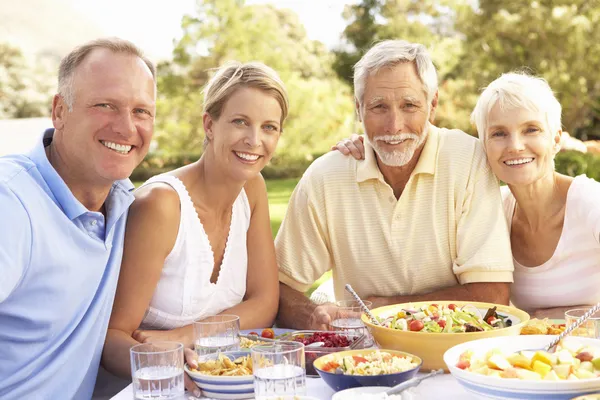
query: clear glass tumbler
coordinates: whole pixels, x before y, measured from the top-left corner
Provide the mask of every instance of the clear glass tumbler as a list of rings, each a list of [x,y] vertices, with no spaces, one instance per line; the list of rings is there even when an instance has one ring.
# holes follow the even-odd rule
[[[600,339],[600,311],[593,315],[581,325],[572,332],[570,335],[587,337]],[[566,328],[573,324],[577,319],[585,314],[591,307],[587,308],[582,308],[572,309],[565,312],[565,318]]]
[[[338,306],[338,310],[335,316],[332,316],[332,320],[330,329],[336,331],[343,331],[358,335],[364,334],[367,338],[364,342],[364,347],[369,347],[373,345],[373,339],[364,323],[362,322],[361,317],[363,311],[359,304],[356,300],[342,300],[335,303]],[[363,301],[367,308],[371,310],[372,302],[368,301]]]
[[[229,351],[234,351],[239,350],[240,342],[239,334],[240,328],[239,317],[235,315],[223,315],[213,316],[200,320],[194,322],[194,347],[199,357],[201,357],[215,353]]]
[[[133,386],[134,399],[151,399],[172,400],[184,398],[184,347],[182,343],[170,342],[157,342],[140,344],[133,346],[130,350],[131,367]]]
[[[280,341],[252,347],[251,350],[253,367],[255,399],[259,400],[284,399],[292,399],[298,395],[306,395],[305,349],[302,343],[296,342]]]

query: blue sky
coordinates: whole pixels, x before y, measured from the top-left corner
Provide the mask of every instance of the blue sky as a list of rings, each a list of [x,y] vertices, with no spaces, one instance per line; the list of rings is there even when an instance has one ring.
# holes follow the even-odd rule
[[[172,0],[168,2],[155,2],[144,0],[67,0],[76,9],[83,12],[91,18],[99,28],[107,34],[123,37],[133,41],[154,57],[163,58],[170,56],[173,40],[180,35],[180,22],[183,15],[194,10],[195,0]],[[312,39],[319,40],[331,47],[337,44],[341,33],[345,26],[341,14],[345,4],[354,3],[358,0],[247,0],[247,4],[270,3],[281,8],[289,8],[296,12],[306,28],[308,36]],[[135,16],[134,22],[131,16]]]

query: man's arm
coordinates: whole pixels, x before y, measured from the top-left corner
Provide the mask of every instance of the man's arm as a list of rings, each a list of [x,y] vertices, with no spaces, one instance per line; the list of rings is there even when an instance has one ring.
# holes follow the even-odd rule
[[[296,329],[301,330],[329,330],[329,326],[335,314],[337,307],[333,304],[316,305],[307,297],[301,292],[294,289],[283,283],[280,283],[280,298],[279,309],[277,317],[277,324],[279,327]]]
[[[279,308],[277,316],[277,326],[285,328],[297,329],[301,330],[308,329],[310,317],[317,305],[311,302],[303,293],[296,290],[283,283],[280,283],[280,297]]]
[[[277,320],[278,325],[284,327],[293,327],[297,329],[307,329],[311,326],[321,325],[316,322],[311,322],[311,316],[324,308],[318,308],[303,294],[319,277],[332,268],[332,259],[329,251],[328,240],[325,218],[320,214],[319,210],[309,198],[310,183],[309,178],[309,170],[300,181],[292,194],[286,214],[275,240],[276,255],[279,268],[280,292],[279,309]],[[326,322],[328,317],[322,316]],[[315,321],[321,320],[319,316]]]
[[[0,183],[0,222],[0,274],[2,277],[0,280],[0,304],[6,300],[18,285],[22,278],[30,263],[32,242],[31,226],[28,214],[19,199],[6,184]]]
[[[510,288],[509,283],[497,282],[490,283],[473,283],[462,285],[457,285],[421,295],[398,296],[386,297],[370,297],[366,299],[373,302],[372,308],[388,305],[424,301],[439,301],[454,300],[459,301],[482,302],[509,305]]]

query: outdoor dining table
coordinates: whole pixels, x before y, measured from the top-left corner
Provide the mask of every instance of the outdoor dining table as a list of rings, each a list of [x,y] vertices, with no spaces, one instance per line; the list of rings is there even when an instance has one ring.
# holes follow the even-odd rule
[[[407,396],[403,396],[403,400],[426,400],[449,399],[472,400],[478,399],[475,395],[469,393],[448,373],[443,375],[439,375],[424,381],[417,387],[409,389]],[[315,378],[307,377],[307,395],[323,400],[330,400],[335,392],[320,378]],[[114,396],[111,400],[133,400],[133,395],[132,385],[130,385]],[[192,396],[185,396],[186,400],[189,398],[195,398]]]

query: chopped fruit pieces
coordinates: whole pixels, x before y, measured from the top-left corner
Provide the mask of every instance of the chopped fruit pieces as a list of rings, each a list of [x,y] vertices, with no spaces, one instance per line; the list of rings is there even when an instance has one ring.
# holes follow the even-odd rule
[[[591,353],[587,352],[580,352],[580,353],[576,355],[576,358],[583,362],[586,361],[591,361],[593,360],[593,356]]]
[[[555,381],[600,378],[600,357],[592,358],[600,353],[600,348],[590,347],[582,347],[573,341],[565,341],[557,346],[556,354],[543,351],[524,351],[513,353],[509,353],[497,348],[492,349],[485,352],[478,353],[468,350],[461,354],[455,367],[475,373],[508,379],[537,380]]]
[[[542,378],[546,376],[545,375],[551,371],[552,371],[552,369],[551,365],[547,364],[544,362],[537,360],[536,360],[532,363],[532,367],[533,371],[538,373]]]
[[[513,366],[525,369],[527,369],[531,370],[532,368],[531,369],[532,360],[525,356],[521,354],[514,354],[508,357],[507,356],[507,361],[513,365]]]
[[[531,361],[532,361],[533,364],[535,361],[539,361],[544,363],[548,365],[552,365],[557,363],[557,357],[553,354],[549,353],[545,351],[537,351],[534,355]]]

